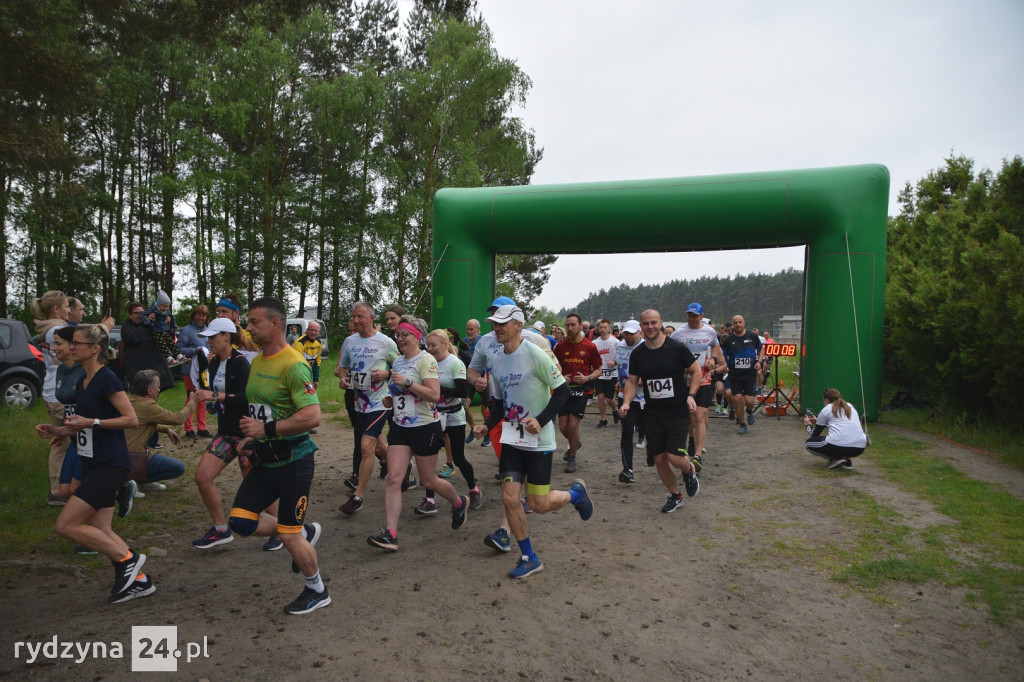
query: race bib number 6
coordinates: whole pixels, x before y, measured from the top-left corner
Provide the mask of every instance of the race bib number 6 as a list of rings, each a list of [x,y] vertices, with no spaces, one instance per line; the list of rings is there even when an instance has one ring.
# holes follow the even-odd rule
[[[253,403],[249,403],[249,416],[252,418],[262,422],[265,424],[271,421],[274,421],[272,414],[271,406],[267,404]]]
[[[75,433],[75,440],[78,457],[93,458],[93,427],[88,427]]]
[[[647,392],[649,399],[667,399],[675,396],[671,378],[664,379],[651,379],[646,381]]]

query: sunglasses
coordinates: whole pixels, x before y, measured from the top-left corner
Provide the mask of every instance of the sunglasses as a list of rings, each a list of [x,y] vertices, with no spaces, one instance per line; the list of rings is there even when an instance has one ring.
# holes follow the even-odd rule
[[[75,349],[80,345],[99,345],[98,343],[92,342],[73,341],[69,344],[71,349]]]

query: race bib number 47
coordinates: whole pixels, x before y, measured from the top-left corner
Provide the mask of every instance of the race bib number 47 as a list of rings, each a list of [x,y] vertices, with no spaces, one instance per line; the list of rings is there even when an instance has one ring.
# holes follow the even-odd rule
[[[674,397],[674,389],[671,378],[663,379],[651,379],[646,381],[647,392],[649,399],[666,399]]]
[[[372,383],[369,371],[351,371],[349,376],[351,387],[358,390],[372,390]]]

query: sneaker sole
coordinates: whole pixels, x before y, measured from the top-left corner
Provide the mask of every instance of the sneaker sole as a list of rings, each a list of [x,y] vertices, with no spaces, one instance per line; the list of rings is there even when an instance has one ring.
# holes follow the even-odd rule
[[[283,548],[283,543],[279,542],[278,544],[270,547],[264,546],[263,551],[273,552],[278,551]]]
[[[541,563],[535,568],[526,573],[519,575],[514,576],[510,574],[509,577],[513,579],[521,580],[529,576],[540,572],[544,570],[544,565]]]
[[[436,508],[428,511],[426,510],[422,510],[418,507],[413,509],[415,515],[428,516],[436,516],[438,512]]]
[[[315,547],[322,533],[322,528],[319,523],[315,522],[309,524],[313,529],[313,533],[312,537],[308,539],[308,541],[312,547]],[[291,565],[291,569],[293,573],[299,573],[300,571],[299,567],[293,558]]]
[[[587,505],[582,510],[578,505],[574,505],[583,521],[589,520],[592,516],[594,510],[594,506],[587,490],[585,482],[581,478],[577,478],[574,483],[579,483],[583,494],[579,504],[583,504],[585,499]]]
[[[511,552],[511,545],[507,546],[502,545],[490,536],[486,536],[484,539],[485,546],[489,547],[497,551],[502,552]]]
[[[693,479],[695,483],[692,494],[689,486],[684,486],[686,487],[687,496],[692,498],[698,493],[700,487],[699,480],[694,474]],[[683,484],[685,485],[685,480]]]
[[[395,544],[386,544],[378,542],[373,537],[367,539],[368,545],[375,547],[391,552],[395,552],[398,550],[398,546]]]
[[[124,591],[116,596],[111,596],[108,600],[108,604],[121,603],[135,599],[152,595],[156,590],[155,585],[151,584],[149,587],[139,591],[132,591],[131,587],[134,587],[134,582]]]
[[[199,549],[207,549],[232,542],[234,538],[234,535],[212,542],[208,544],[200,545],[193,543],[193,547]]]
[[[453,512],[452,527],[453,530],[458,530],[465,526],[468,519],[469,505],[469,501],[468,497],[464,495],[459,495],[460,499],[462,500],[463,506],[459,508],[462,510],[461,517],[457,517]]]
[[[329,595],[314,605],[304,610],[291,611],[286,608],[284,610],[285,613],[291,615],[303,615],[327,606],[332,603],[331,597]]]
[[[664,513],[672,513],[678,509],[684,506],[681,499],[680,499],[679,504],[669,509],[662,508],[661,511]]]
[[[119,595],[132,587],[142,567],[146,563],[147,556],[140,553],[131,571],[128,575],[128,579],[125,587],[118,591],[112,590],[111,595]]]

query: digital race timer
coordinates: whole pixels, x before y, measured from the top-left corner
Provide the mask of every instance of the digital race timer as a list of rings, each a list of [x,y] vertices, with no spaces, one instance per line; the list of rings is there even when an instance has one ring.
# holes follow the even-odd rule
[[[765,350],[765,355],[776,357],[792,357],[796,356],[796,344],[764,344],[763,347]]]

